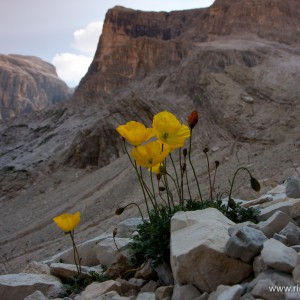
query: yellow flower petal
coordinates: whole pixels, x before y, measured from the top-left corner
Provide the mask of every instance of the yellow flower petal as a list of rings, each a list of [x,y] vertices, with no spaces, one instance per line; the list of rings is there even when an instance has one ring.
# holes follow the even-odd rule
[[[61,229],[66,233],[67,233],[73,230],[78,224],[80,220],[80,212],[76,212],[75,214],[63,214],[53,218],[53,220],[57,225],[60,229]]]
[[[116,129],[121,136],[125,138],[128,142],[135,146],[139,145],[148,140],[156,134],[152,128],[146,128],[142,123],[134,121],[130,121],[124,125],[119,125]]]
[[[166,111],[164,111],[154,116],[153,121],[153,128],[158,139],[163,143],[172,147],[182,147],[184,144],[186,138],[190,137],[190,129],[185,125],[180,123],[178,119],[172,114]]]
[[[150,142],[144,145],[138,146],[132,149],[131,154],[132,156],[139,165],[147,168],[151,168],[160,163],[164,160],[169,153],[169,148],[167,147],[163,147],[163,144],[159,141],[153,141],[155,142]]]

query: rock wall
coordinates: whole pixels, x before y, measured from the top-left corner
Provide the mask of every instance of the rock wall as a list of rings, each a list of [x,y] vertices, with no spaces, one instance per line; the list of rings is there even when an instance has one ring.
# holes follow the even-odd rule
[[[69,99],[71,95],[71,91],[63,81],[59,79],[56,73],[55,67],[51,64],[47,63],[36,57],[23,56],[19,55],[0,55],[0,119],[5,119],[17,116],[25,112],[29,112],[35,110],[40,110],[55,104]]]
[[[170,12],[147,12],[137,11],[118,6],[111,9],[107,12],[100,41],[93,61],[87,73],[81,82],[75,94],[75,98],[85,102],[92,101],[99,101],[103,95],[112,94],[118,89],[127,85],[135,79],[139,80],[154,72],[170,67],[178,66],[182,60],[189,55],[195,44],[214,40],[221,36],[236,35],[252,35],[272,41],[294,45],[298,45],[300,41],[299,23],[300,13],[300,6],[299,1],[293,0],[284,1],[275,0],[261,1],[257,0],[247,1],[234,1],[218,0],[209,8]]]

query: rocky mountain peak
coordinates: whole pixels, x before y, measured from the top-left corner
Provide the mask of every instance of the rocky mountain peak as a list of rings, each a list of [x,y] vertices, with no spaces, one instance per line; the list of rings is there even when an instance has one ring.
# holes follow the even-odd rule
[[[13,54],[8,55],[0,55],[0,119],[5,119],[17,116],[25,112],[29,112],[35,110],[40,110],[65,100],[69,99],[71,95],[71,91],[65,83],[58,78],[55,67],[37,57],[31,56],[25,56]]]
[[[179,65],[184,58],[188,57],[197,44],[215,40],[222,36],[243,35],[251,35],[255,37],[291,45],[299,45],[300,41],[299,21],[300,17],[300,1],[292,0],[285,1],[273,0],[262,1],[256,0],[245,0],[239,1],[217,0],[211,7],[191,10],[168,12],[149,12],[137,11],[118,6],[111,9],[107,12],[100,41],[93,61],[88,72],[82,80],[75,94],[75,98],[84,101],[99,101],[101,95],[108,95],[125,86],[137,79],[141,80],[153,72]]]

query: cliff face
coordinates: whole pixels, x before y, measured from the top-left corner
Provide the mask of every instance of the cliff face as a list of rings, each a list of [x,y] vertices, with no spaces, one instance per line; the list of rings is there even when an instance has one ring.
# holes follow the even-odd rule
[[[296,0],[283,1],[279,0],[268,0],[264,1],[254,0],[229,0],[218,0],[209,8],[172,12],[148,12],[136,11],[117,6],[107,12],[99,45],[92,63],[87,74],[82,80],[75,94],[75,98],[87,101],[99,101],[100,95],[106,95],[114,93],[117,89],[125,86],[133,80],[143,78],[155,71],[157,72],[167,67],[178,66],[182,60],[190,54],[196,43],[214,40],[221,36],[238,35],[251,35],[272,41],[294,45],[300,45],[300,30],[299,26],[300,12],[300,3]]]
[[[29,112],[35,110],[40,110],[70,98],[71,94],[70,90],[64,82],[57,77],[55,67],[48,63],[47,63],[36,57],[32,57],[17,55],[0,55],[0,119],[4,119],[17,116],[25,112]]]

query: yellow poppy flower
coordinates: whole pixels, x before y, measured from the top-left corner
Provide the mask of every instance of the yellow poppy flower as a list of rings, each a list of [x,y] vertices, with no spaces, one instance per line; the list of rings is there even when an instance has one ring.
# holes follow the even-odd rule
[[[138,165],[148,168],[152,168],[161,162],[166,158],[169,153],[169,151],[168,147],[163,147],[162,143],[159,141],[153,141],[155,142],[150,142],[144,145],[141,145],[136,147],[132,149],[131,154],[132,156],[136,161]]]
[[[163,143],[173,147],[182,147],[184,144],[186,138],[190,137],[190,129],[185,125],[180,123],[180,121],[172,114],[166,111],[163,111],[154,116],[153,121],[153,127],[156,133],[157,138]]]
[[[155,135],[154,130],[151,128],[146,128],[142,123],[134,121],[130,121],[123,125],[118,126],[116,130],[117,130],[119,134],[123,137],[130,143],[135,146],[139,145],[144,142],[146,141]]]
[[[78,224],[80,220],[80,212],[76,212],[75,214],[63,214],[53,218],[53,220],[57,225],[60,229],[61,229],[66,233],[67,233],[73,230]]]

